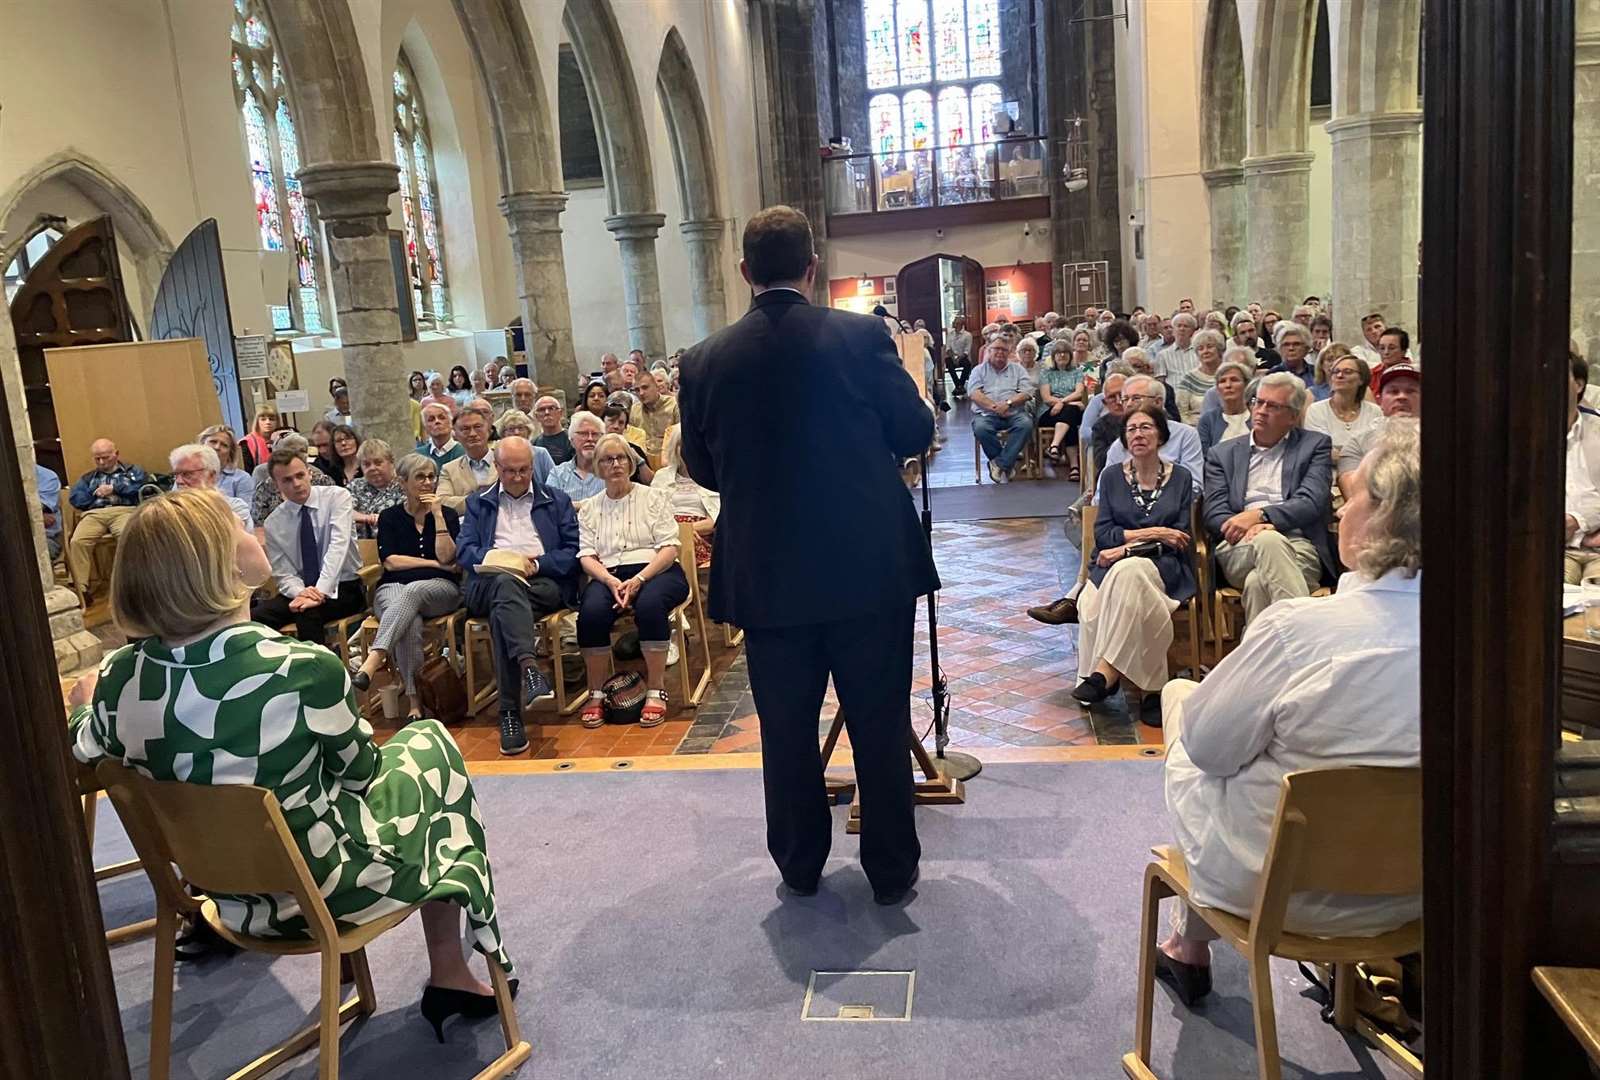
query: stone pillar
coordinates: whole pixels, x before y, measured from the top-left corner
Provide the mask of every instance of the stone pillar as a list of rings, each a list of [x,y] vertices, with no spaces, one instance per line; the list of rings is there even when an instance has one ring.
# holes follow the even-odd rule
[[[1360,318],[1370,311],[1382,311],[1386,322],[1417,332],[1417,253],[1420,236],[1421,190],[1421,111],[1363,114],[1332,120],[1325,125],[1332,142],[1333,193],[1332,237],[1335,340],[1361,343]]]
[[[1248,223],[1247,236],[1248,300],[1254,300],[1288,318],[1293,308],[1306,294],[1310,171],[1313,153],[1280,153],[1246,157],[1241,164],[1244,177]]]
[[[578,386],[578,373],[572,339],[570,307],[559,219],[568,197],[562,192],[520,192],[507,195],[500,200],[500,208],[507,220],[516,264],[527,360],[531,374],[539,385],[560,387],[570,393]]]
[[[381,437],[397,450],[414,443],[408,398],[408,369],[400,346],[401,334],[395,276],[389,248],[388,223],[390,195],[399,190],[398,165],[387,162],[313,164],[300,169],[299,177],[305,197],[315,201],[326,237],[330,280],[354,421],[366,437]]]
[[[1230,304],[1243,305],[1250,298],[1246,295],[1248,223],[1244,170],[1240,165],[1232,165],[1205,171],[1201,174],[1208,190],[1212,260],[1211,298],[1213,307],[1220,309]]]
[[[727,302],[723,279],[722,246],[725,224],[721,219],[683,221],[680,226],[688,250],[692,295],[694,326],[697,339],[703,339],[727,324]]]
[[[1579,0],[1575,8],[1575,55],[1573,127],[1573,222],[1571,282],[1571,320],[1573,334],[1585,356],[1593,363],[1600,357],[1600,0]]]
[[[665,358],[666,351],[655,240],[665,222],[665,214],[650,212],[615,214],[605,219],[605,226],[617,238],[622,254],[624,299],[630,348],[643,350],[649,360]]]

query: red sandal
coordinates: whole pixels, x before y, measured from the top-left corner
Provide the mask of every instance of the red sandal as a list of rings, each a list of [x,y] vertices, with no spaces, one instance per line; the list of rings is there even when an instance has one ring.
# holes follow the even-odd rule
[[[651,728],[660,724],[665,720],[667,713],[667,697],[665,691],[660,691],[649,694],[642,708],[639,724],[640,728]]]
[[[580,718],[583,728],[594,729],[601,727],[605,722],[604,711],[604,704],[602,700],[591,697],[589,701],[580,713]]]

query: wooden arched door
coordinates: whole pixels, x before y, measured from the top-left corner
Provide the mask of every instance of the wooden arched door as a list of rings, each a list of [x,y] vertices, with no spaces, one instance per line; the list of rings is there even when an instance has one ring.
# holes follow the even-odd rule
[[[982,327],[984,311],[983,268],[977,261],[965,256],[937,253],[907,264],[899,271],[896,280],[899,318],[909,323],[922,318],[933,337],[935,350],[943,350],[943,335],[956,315],[966,315],[968,331]]]

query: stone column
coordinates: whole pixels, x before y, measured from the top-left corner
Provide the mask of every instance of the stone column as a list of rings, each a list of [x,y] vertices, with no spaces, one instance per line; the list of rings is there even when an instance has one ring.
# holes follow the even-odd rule
[[[539,385],[559,387],[570,393],[578,386],[578,373],[572,339],[570,307],[559,219],[568,197],[563,192],[520,192],[507,195],[500,200],[500,208],[507,220],[516,263],[527,359],[531,373]]]
[[[1363,114],[1328,121],[1326,127],[1332,142],[1333,207],[1332,226],[1335,339],[1349,343],[1361,343],[1360,318],[1370,311],[1382,311],[1386,322],[1417,332],[1417,253],[1420,236],[1421,190],[1421,111]]]
[[[682,221],[680,228],[688,249],[695,334],[697,339],[703,339],[727,324],[727,303],[723,277],[722,246],[725,224],[721,219]]]
[[[302,168],[298,174],[305,196],[315,202],[325,232],[330,280],[354,421],[366,437],[381,437],[396,449],[412,445],[413,436],[407,386],[408,371],[400,345],[401,333],[395,277],[388,237],[389,197],[399,189],[397,165],[387,162],[313,164]]]
[[[631,348],[643,350],[649,360],[664,358],[666,351],[655,240],[665,222],[665,214],[650,212],[616,214],[605,219],[605,226],[617,238],[622,254],[624,301]]]
[[[1211,298],[1214,307],[1221,308],[1231,304],[1241,305],[1246,302],[1248,220],[1243,167],[1235,165],[1204,171],[1202,175],[1208,191],[1212,258]]]
[[[1600,355],[1600,0],[1579,0],[1575,8],[1576,27],[1573,126],[1573,161],[1571,321],[1580,348],[1593,364]]]
[[[1246,157],[1241,164],[1244,177],[1248,223],[1247,264],[1249,269],[1247,299],[1256,301],[1288,318],[1294,306],[1306,295],[1310,171],[1314,153],[1279,153]]]

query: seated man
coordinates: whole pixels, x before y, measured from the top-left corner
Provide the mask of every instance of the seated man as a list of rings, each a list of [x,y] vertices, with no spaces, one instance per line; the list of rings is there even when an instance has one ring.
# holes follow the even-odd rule
[[[470,614],[490,621],[499,694],[502,754],[517,754],[528,748],[521,711],[552,690],[535,661],[537,619],[570,606],[576,597],[579,533],[573,502],[562,492],[539,484],[534,474],[532,446],[524,438],[508,437],[496,446],[498,483],[468,497],[456,548],[456,564],[466,572],[463,599]],[[508,552],[522,557],[521,575],[481,569],[490,551]]]
[[[535,446],[542,447],[551,457],[554,465],[562,465],[574,456],[574,447],[566,429],[565,417],[560,402],[552,396],[544,396],[537,400],[530,415],[539,425],[540,433],[533,441]]]
[[[1167,424],[1168,436],[1159,449],[1160,458],[1170,463],[1184,466],[1191,476],[1197,495],[1204,468],[1203,454],[1198,433],[1195,427],[1170,419]],[[1152,376],[1140,374],[1126,379],[1122,387],[1122,412],[1130,411],[1144,404],[1149,404],[1165,411],[1166,394],[1171,390]],[[1129,453],[1120,437],[1113,437],[1108,446],[1102,470],[1113,468],[1127,460]]]
[[[452,424],[457,411],[441,403],[429,401],[422,405],[422,422],[428,438],[416,447],[417,451],[429,457],[441,473],[445,465],[464,455],[464,451],[453,435]]]
[[[537,388],[531,380],[524,378],[516,378],[510,385],[512,395],[513,407],[520,411],[532,416],[536,408]]]
[[[463,453],[440,467],[436,493],[443,504],[459,513],[465,505],[468,496],[495,483],[497,478],[494,462],[490,453],[490,421],[478,411],[470,408],[462,410],[454,422],[454,436]]]
[[[73,486],[69,495],[69,502],[80,514],[68,546],[68,562],[74,580],[87,596],[90,588],[93,569],[92,554],[94,543],[105,536],[120,537],[139,500],[139,492],[150,480],[140,466],[122,463],[116,445],[110,439],[98,439],[90,446],[95,468],[84,474]]]
[[[60,503],[62,485],[60,477],[53,471],[36,463],[36,487],[41,508],[43,525],[49,553],[52,560],[59,557],[62,551],[62,529]]]
[[[1395,364],[1384,370],[1376,395],[1385,423],[1376,424],[1356,436],[1341,446],[1336,464],[1338,486],[1345,497],[1349,498],[1356,471],[1366,454],[1381,438],[1384,427],[1390,417],[1420,419],[1420,370],[1408,364]]]
[[[1023,366],[1012,361],[1012,346],[1004,336],[998,336],[983,349],[984,362],[968,377],[968,392],[975,411],[972,429],[988,460],[991,479],[997,483],[1009,482],[1014,472],[1017,459],[1022,454],[1033,431],[1033,421],[1030,406],[1034,396],[1035,387]],[[1003,447],[998,436],[1003,431],[1008,434]]]
[[[1215,544],[1217,564],[1228,583],[1241,591],[1247,624],[1279,599],[1309,595],[1325,574],[1333,575],[1337,568],[1329,542],[1332,479],[1331,440],[1326,435],[1297,426],[1310,394],[1295,374],[1280,372],[1263,376],[1253,402],[1250,437],[1223,441],[1212,449],[1205,462],[1204,519]]]
[[[221,468],[220,458],[214,449],[204,444],[187,444],[170,451],[169,464],[173,474],[176,488],[217,489]],[[249,505],[239,498],[223,495],[229,507],[247,530],[254,525]]]
[[[604,490],[604,481],[596,474],[594,462],[595,447],[604,431],[604,422],[592,413],[580,410],[572,416],[568,432],[574,451],[574,456],[566,462],[554,468],[549,475],[549,486],[565,493],[575,504]]]
[[[265,537],[261,529],[267,518],[282,502],[282,496],[270,476],[270,454],[268,459],[261,462],[252,473],[253,491],[250,506],[250,515],[258,532],[258,538],[264,545]],[[307,462],[311,483],[315,486],[334,486],[334,480],[310,462],[310,445],[304,436],[291,430],[280,430],[274,437],[273,448],[290,450]]]
[[[308,464],[292,449],[280,446],[269,458],[269,475],[284,500],[265,520],[266,550],[278,591],[276,595],[254,603],[250,618],[278,630],[293,622],[299,640],[325,645],[325,625],[362,611],[366,600],[359,572],[363,562],[357,543],[353,499],[343,487],[312,485]]]
[[[659,384],[652,374],[646,373],[637,383],[635,391],[640,402],[631,409],[630,424],[644,432],[643,448],[652,464],[660,464],[662,444],[666,431],[679,423],[679,409],[675,398],[663,394]]]

